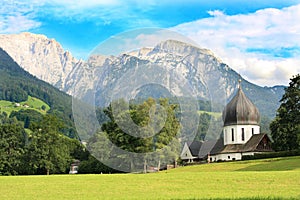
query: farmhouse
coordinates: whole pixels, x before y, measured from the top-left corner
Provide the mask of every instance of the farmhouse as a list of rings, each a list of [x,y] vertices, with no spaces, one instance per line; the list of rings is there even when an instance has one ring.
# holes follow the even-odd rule
[[[259,127],[260,115],[258,109],[244,93],[240,83],[239,85],[237,93],[225,107],[222,114],[224,124],[223,129],[223,137],[216,141],[205,141],[196,145],[194,143],[185,143],[181,155],[181,159],[186,161],[191,162],[207,158],[208,162],[236,160],[241,160],[243,155],[253,155],[257,153],[269,152],[272,151],[270,143],[271,143],[270,139],[267,134],[260,133],[260,125]]]

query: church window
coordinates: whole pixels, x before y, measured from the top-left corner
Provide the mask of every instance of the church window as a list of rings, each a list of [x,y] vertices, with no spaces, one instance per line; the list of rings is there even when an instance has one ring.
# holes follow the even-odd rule
[[[254,128],[252,128],[252,135],[254,135]]]
[[[242,133],[241,138],[242,136],[242,141],[245,141],[245,132],[243,127],[242,129]]]
[[[232,135],[232,141],[234,141],[234,129],[232,127],[231,131]]]

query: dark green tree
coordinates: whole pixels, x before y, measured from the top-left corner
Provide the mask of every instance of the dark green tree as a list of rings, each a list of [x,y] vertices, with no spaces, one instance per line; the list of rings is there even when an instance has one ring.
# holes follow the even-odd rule
[[[68,145],[67,138],[60,131],[63,127],[62,123],[55,117],[51,115],[46,115],[40,123],[39,125],[36,125],[32,128],[33,130],[29,139],[29,144],[26,150],[26,156],[24,160],[29,164],[27,166],[29,174],[34,173],[32,174],[40,173],[49,175],[51,173],[65,173],[71,161],[70,152],[70,148]]]
[[[179,142],[177,139],[180,127],[180,124],[175,114],[176,106],[177,105],[169,104],[168,99],[161,99],[157,100],[150,98],[149,99],[140,104],[129,104],[123,100],[120,100],[112,103],[104,112],[110,120],[102,125],[102,135],[106,135],[109,140],[117,146],[125,151],[139,153],[150,153],[156,151],[158,156],[155,158],[145,156],[144,160],[137,161],[135,158],[127,158],[126,155],[104,155],[101,147],[98,153],[97,147],[101,146],[102,147],[106,145],[97,137],[92,137],[88,144],[88,148],[92,149],[93,153],[96,157],[99,153],[101,157],[105,156],[112,157],[123,157],[123,162],[118,164],[126,166],[143,166],[144,164],[154,160],[162,164],[172,163],[177,159],[179,150]],[[138,133],[143,131],[143,137],[136,137],[128,134],[127,130]],[[133,127],[128,121],[129,117],[139,128]],[[114,112],[113,109],[118,109],[118,112]],[[136,170],[131,167],[129,168],[132,170]],[[122,124],[122,128],[118,125]],[[159,130],[157,133],[154,131]]]
[[[5,175],[14,175],[18,174],[18,170],[21,166],[21,158],[23,155],[24,151],[25,139],[24,135],[25,135],[24,129],[20,125],[16,123],[11,123],[13,124],[6,124],[0,125],[0,174]]]
[[[270,126],[272,138],[273,138],[274,142],[273,146],[274,150],[280,151],[289,150],[300,149],[300,74],[299,74],[290,79],[289,87],[285,88],[285,93],[282,98],[280,107],[278,108],[276,118],[272,122]]]

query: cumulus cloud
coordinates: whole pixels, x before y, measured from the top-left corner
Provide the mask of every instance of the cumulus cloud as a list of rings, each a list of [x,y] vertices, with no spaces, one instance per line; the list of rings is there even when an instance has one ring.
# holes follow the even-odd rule
[[[41,4],[39,2],[34,0],[29,3],[27,1],[23,1],[3,0],[0,9],[0,33],[16,33],[29,30],[33,28],[40,27],[41,23],[35,20],[35,15],[32,11],[34,6],[39,5]]]
[[[300,23],[298,23],[300,16],[300,4],[282,9],[277,9],[271,8],[259,10],[254,13],[234,15],[228,15],[221,11],[217,10],[208,12],[212,17],[202,19],[192,22],[179,25],[171,29],[181,33],[193,39],[201,46],[212,50],[220,58],[238,72],[254,83],[262,85],[273,85],[282,84],[287,85],[292,75],[300,72],[300,60],[299,56],[300,48]]]

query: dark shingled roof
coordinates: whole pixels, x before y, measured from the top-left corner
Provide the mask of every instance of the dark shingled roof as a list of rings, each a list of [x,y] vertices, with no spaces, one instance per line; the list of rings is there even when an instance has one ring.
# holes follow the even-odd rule
[[[268,134],[256,134],[252,136],[246,144],[245,144],[243,148],[243,152],[248,152],[255,151],[257,148],[259,144],[263,139],[265,136],[269,143],[270,141],[270,140],[268,136],[266,135]]]
[[[218,139],[218,140],[213,148],[210,152],[210,154],[214,155],[220,153],[224,148],[224,140],[225,139],[222,138]]]
[[[240,85],[237,93],[233,98],[226,106],[223,112],[223,116],[224,126],[233,125],[259,125],[260,117],[259,111],[258,110],[256,106],[247,98],[242,89]]]
[[[189,148],[191,152],[192,156],[198,156],[202,143],[203,142],[197,141],[192,141],[194,142],[188,143]]]
[[[209,141],[204,141],[201,147],[199,152],[198,157],[201,159],[205,158],[211,151],[216,144],[217,144],[217,140],[207,140]]]
[[[245,152],[264,151],[272,151],[272,149],[267,149],[261,150],[257,148],[260,143],[263,139],[265,136],[269,143],[271,141],[267,135],[268,134],[254,134],[248,141],[247,143],[243,144],[229,144],[224,146],[223,144],[224,143],[220,141],[216,143],[211,152],[211,155],[215,155],[221,153],[238,153]]]

